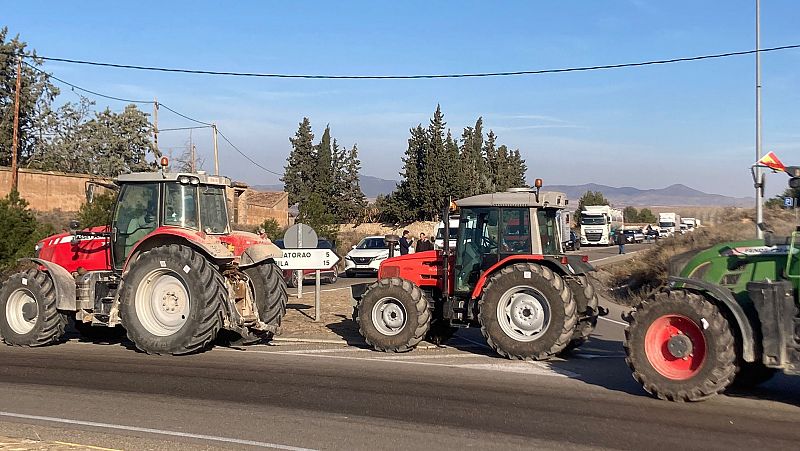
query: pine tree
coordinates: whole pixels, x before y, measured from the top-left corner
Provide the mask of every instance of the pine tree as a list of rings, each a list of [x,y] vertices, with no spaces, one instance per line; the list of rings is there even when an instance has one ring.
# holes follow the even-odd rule
[[[304,117],[296,133],[294,138],[289,138],[292,145],[292,150],[287,160],[284,175],[281,179],[284,183],[284,189],[289,195],[289,205],[297,204],[308,198],[311,193],[309,179],[313,178],[316,172],[316,165],[313,141],[313,135],[310,122],[308,118]]]
[[[423,196],[420,200],[420,207],[423,219],[430,220],[436,219],[439,215],[439,210],[443,201],[447,196],[449,190],[448,181],[449,183],[447,153],[445,146],[445,130],[446,122],[438,104],[427,131],[427,144],[421,172],[423,183],[422,190]]]
[[[361,165],[358,155],[357,145],[354,144],[352,148],[347,152],[344,165],[342,189],[338,196],[343,202],[342,215],[340,219],[348,222],[357,220],[367,206],[367,201],[365,196],[361,189],[359,177],[360,173]]]

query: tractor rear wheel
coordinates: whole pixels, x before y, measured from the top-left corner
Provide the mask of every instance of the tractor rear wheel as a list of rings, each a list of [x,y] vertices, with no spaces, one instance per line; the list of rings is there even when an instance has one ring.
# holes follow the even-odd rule
[[[357,321],[359,325],[359,332],[374,349],[387,352],[404,352],[412,350],[424,338],[430,327],[431,315],[428,309],[428,302],[419,287],[407,280],[399,278],[386,278],[379,280],[371,285],[363,295],[358,305]]]
[[[222,275],[206,258],[188,246],[171,244],[151,249],[141,254],[122,279],[120,314],[129,339],[141,350],[150,354],[171,354],[176,355],[200,352],[210,347],[222,325],[221,309],[227,295],[227,291]]]
[[[727,320],[716,306],[702,295],[684,290],[666,290],[655,294],[637,306],[628,319],[629,324],[625,331],[624,347],[627,355],[626,361],[633,371],[633,376],[647,392],[661,399],[676,401],[700,401],[723,391],[732,383],[737,370],[735,341]]]
[[[41,346],[56,343],[63,339],[67,322],[67,318],[56,309],[56,299],[54,283],[47,273],[36,269],[31,269],[27,271],[12,275],[5,283],[0,290],[0,336],[6,344],[18,346]]]
[[[480,308],[479,319],[481,330],[490,347],[500,354],[511,359],[542,360],[551,357],[565,348],[573,335],[577,321],[577,311],[576,304],[571,292],[562,278],[547,267],[531,263],[517,263],[503,268],[492,276],[484,289],[479,304]]]
[[[593,286],[587,276],[577,276],[581,283],[571,280],[568,283],[576,302],[579,317],[576,329],[569,343],[562,353],[571,351],[581,346],[586,342],[596,326],[598,318],[598,310],[599,298]]]

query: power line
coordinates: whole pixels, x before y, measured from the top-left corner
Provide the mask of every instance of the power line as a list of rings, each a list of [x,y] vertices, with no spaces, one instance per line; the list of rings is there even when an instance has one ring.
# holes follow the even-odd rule
[[[509,71],[473,73],[434,74],[424,75],[320,75],[219,71],[192,69],[172,68],[111,63],[85,60],[41,56],[37,54],[36,58],[47,61],[137,70],[193,74],[267,78],[318,79],[344,79],[359,80],[363,79],[382,80],[459,78],[469,78],[534,75],[614,69],[695,61],[778,51],[800,48],[800,44],[795,44],[761,49],[732,52],[638,62],[552,69]]]
[[[261,165],[255,161],[253,159],[243,152],[236,146],[218,129],[217,130],[220,136],[232,147],[240,154],[254,165],[267,172],[281,177],[283,176],[283,174],[273,171]]]
[[[25,62],[26,65],[50,78],[51,78],[75,89],[100,97],[108,99],[130,103],[141,104],[155,104],[156,101],[127,99],[108,95],[84,88],[75,84],[62,79],[44,71],[41,69]],[[178,130],[185,130],[200,129],[214,127],[213,124],[196,119],[181,113],[160,102],[157,105],[185,119],[201,124],[203,126],[193,127],[181,127],[160,129],[159,132]],[[217,127],[218,134],[240,154],[256,166],[269,173],[282,177],[284,175],[268,169],[255,161],[231,142]]]

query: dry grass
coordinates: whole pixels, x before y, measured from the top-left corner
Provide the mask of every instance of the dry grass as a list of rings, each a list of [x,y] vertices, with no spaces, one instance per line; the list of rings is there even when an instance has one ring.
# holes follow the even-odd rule
[[[755,231],[754,212],[740,209],[730,209],[721,217],[725,218],[713,226],[701,228],[689,233],[661,240],[653,247],[621,263],[598,270],[598,278],[606,281],[607,287],[617,302],[627,305],[635,305],[648,295],[653,290],[665,284],[667,279],[670,259],[682,253],[701,250],[723,242],[750,239],[754,238]],[[765,221],[777,235],[786,236],[795,228],[794,214],[781,210],[765,210]]]

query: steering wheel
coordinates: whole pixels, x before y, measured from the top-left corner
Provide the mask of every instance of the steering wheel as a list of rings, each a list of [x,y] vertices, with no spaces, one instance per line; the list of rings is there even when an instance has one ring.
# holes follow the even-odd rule
[[[488,236],[483,236],[482,239],[482,246],[486,252],[490,252],[496,250],[498,247],[498,243]]]

